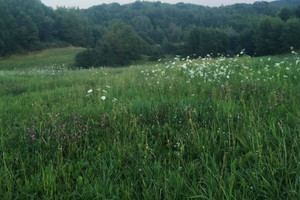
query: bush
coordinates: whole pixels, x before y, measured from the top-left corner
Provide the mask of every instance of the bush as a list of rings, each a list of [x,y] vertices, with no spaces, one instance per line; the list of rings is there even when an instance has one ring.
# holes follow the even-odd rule
[[[93,50],[89,49],[87,50],[82,52],[76,55],[76,67],[88,68],[93,66],[96,67],[98,63],[98,60],[97,55],[98,55],[96,50]]]
[[[95,49],[87,50],[81,53],[76,56],[76,66],[86,68],[90,67],[109,66],[117,66],[130,64],[131,61],[140,59],[142,50],[142,43],[140,38],[131,27],[123,23],[117,22],[119,23],[114,24],[109,27],[107,32],[104,36],[103,39]]]

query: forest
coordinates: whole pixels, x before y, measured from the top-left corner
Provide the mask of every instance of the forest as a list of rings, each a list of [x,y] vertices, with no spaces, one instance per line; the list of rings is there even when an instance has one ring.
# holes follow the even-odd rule
[[[156,60],[166,55],[178,55],[196,57],[209,55],[214,56],[222,55],[231,56],[243,52],[251,56],[258,56],[280,54],[289,52],[291,47],[295,50],[300,49],[300,2],[296,0],[283,0],[271,2],[258,1],[253,4],[235,4],[230,6],[212,7],[181,3],[175,5],[159,2],[143,2],[139,1],[129,4],[121,5],[117,3],[99,5],[86,9],[58,7],[54,9],[46,6],[39,0],[0,0],[0,55],[4,56],[55,47],[59,47],[71,45],[88,48],[87,50],[79,54],[76,58],[77,65],[83,67],[107,65],[112,66],[124,65],[145,56],[150,60]]]

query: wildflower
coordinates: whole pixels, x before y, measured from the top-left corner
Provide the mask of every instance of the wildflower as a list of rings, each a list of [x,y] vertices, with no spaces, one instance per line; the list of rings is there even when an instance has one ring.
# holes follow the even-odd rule
[[[31,139],[33,140],[37,140],[35,137],[35,135],[31,135]]]
[[[195,71],[191,69],[192,70],[188,70],[190,74],[190,75],[194,75],[195,73]]]
[[[88,94],[92,93],[93,91],[94,90],[90,89],[88,90]]]
[[[117,99],[115,98],[113,98],[112,102],[115,103],[117,102]]]
[[[104,102],[106,100],[106,96],[102,96],[101,98]]]
[[[98,124],[98,125],[102,127],[105,126],[106,122],[107,115],[105,114],[104,113],[102,119],[101,117],[101,122],[96,124]]]

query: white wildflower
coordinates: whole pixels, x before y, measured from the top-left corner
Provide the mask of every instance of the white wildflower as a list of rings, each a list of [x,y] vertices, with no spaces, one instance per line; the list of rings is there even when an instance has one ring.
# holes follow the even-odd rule
[[[93,92],[92,88],[91,90],[90,88],[87,93],[89,94]]]
[[[117,102],[117,99],[115,98],[113,98],[112,102],[115,103]]]
[[[192,70],[188,70],[190,74],[190,75],[194,75],[195,73],[195,71],[191,69]]]
[[[106,96],[102,96],[101,98],[104,102],[106,100]]]

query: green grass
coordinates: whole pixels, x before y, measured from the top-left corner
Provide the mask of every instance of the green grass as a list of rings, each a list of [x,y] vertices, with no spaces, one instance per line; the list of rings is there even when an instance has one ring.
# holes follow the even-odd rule
[[[292,55],[257,58],[248,57],[188,60],[175,59],[171,62],[132,66],[124,68],[110,68],[83,70],[67,70],[73,62],[75,54],[82,50],[70,48],[52,50],[21,57],[0,61],[0,174],[0,199],[252,199],[300,199],[300,81],[300,56]]]
[[[17,55],[13,56],[10,58],[4,58],[0,59],[0,70],[18,70],[16,71],[23,70],[21,71],[27,70],[25,71],[32,70],[48,70],[60,68],[68,67],[74,64],[74,56],[78,53],[84,50],[84,48],[74,47],[69,47],[67,48],[58,48],[50,49],[38,52],[28,53],[26,56],[22,55]]]

